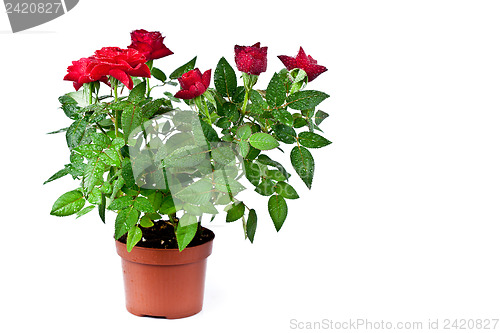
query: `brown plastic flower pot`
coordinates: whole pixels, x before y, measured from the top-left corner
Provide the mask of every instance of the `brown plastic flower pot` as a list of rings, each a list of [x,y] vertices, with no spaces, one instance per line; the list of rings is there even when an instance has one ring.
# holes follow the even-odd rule
[[[141,316],[163,317],[173,319],[191,316],[202,311],[207,257],[211,254],[214,235],[211,231],[207,230],[211,235],[210,240],[198,246],[188,247],[181,252],[177,249],[158,249],[139,247],[134,247],[131,252],[127,252],[126,245],[120,241],[116,241],[117,252],[122,259],[127,310],[134,315]]]

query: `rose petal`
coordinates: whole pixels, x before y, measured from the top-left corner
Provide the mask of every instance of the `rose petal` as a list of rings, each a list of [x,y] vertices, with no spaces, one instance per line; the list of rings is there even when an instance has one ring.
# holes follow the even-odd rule
[[[210,84],[211,78],[211,69],[210,69],[206,71],[205,71],[202,76],[201,81],[205,88],[208,88]]]
[[[121,82],[130,90],[133,88],[133,82],[130,76],[131,75],[129,75],[123,71],[115,69],[111,69],[109,72],[109,75],[117,79],[117,80]]]

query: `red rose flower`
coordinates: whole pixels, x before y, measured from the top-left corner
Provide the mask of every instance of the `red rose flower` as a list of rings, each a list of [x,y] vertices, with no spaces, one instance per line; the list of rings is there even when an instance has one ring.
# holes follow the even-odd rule
[[[94,57],[97,62],[93,67],[90,74],[95,77],[109,75],[115,78],[124,84],[129,89],[133,89],[133,82],[130,76],[141,77],[151,77],[150,71],[146,64],[146,59],[144,55],[135,49],[123,49],[116,47],[105,47],[100,50],[97,50]]]
[[[260,47],[260,42],[250,46],[243,46],[235,45],[234,52],[235,50],[235,60],[238,70],[245,73],[253,75],[260,75],[260,73],[265,72],[267,68],[267,47]]]
[[[174,53],[166,47],[163,42],[164,38],[160,32],[149,32],[143,29],[139,29],[141,30],[136,30],[131,33],[132,44],[128,48],[136,49],[145,56],[147,61],[164,57]]]
[[[313,59],[310,55],[308,57],[305,53],[302,47],[300,47],[299,51],[296,57],[291,57],[282,55],[278,57],[289,71],[295,68],[299,68],[304,70],[307,74],[309,82],[313,81],[319,75],[327,70],[327,68],[321,65],[317,65],[317,61]]]
[[[202,75],[198,68],[195,69],[183,74],[178,80],[182,89],[176,93],[174,97],[184,99],[192,99],[203,94],[207,89],[210,83],[211,79],[211,70],[207,70]]]
[[[67,68],[68,74],[64,78],[64,80],[73,81],[73,83],[75,90],[79,90],[84,83],[88,83],[96,81],[100,81],[108,84],[108,79],[105,75],[97,76],[92,76],[91,71],[97,62],[93,56],[88,58],[82,58],[77,61],[73,61],[71,65]]]

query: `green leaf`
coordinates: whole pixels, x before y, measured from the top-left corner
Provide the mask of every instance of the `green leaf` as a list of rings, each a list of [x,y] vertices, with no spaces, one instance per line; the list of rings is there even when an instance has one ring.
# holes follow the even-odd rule
[[[127,242],[126,240],[127,251],[130,252],[133,248],[142,238],[142,231],[139,226],[135,225],[130,228],[130,229],[127,234]]]
[[[122,138],[114,138],[111,144],[111,148],[118,149],[118,150],[122,148],[125,144],[125,140]]]
[[[232,205],[232,206],[227,212],[226,218],[226,222],[231,222],[235,221],[239,219],[244,215],[245,207],[242,201],[237,203]]]
[[[101,219],[103,223],[106,223],[105,219],[106,205],[106,197],[104,193],[102,193],[101,196],[101,202],[98,206],[98,212]]]
[[[151,70],[151,75],[160,81],[165,82],[167,79],[167,77],[165,73],[159,69],[155,67]]]
[[[154,191],[154,192],[148,195],[147,196],[155,212],[158,211],[162,203],[163,199],[163,193],[159,191]]]
[[[205,137],[208,142],[219,142],[220,140],[216,131],[208,124],[205,121],[201,120],[200,119],[200,123]]]
[[[142,212],[149,213],[155,213],[155,209],[153,207],[151,203],[147,198],[143,197],[137,197],[134,202],[134,208]]]
[[[248,154],[250,150],[250,146],[248,142],[244,141],[240,141],[239,143],[238,141],[239,150],[240,148],[240,153],[242,157],[246,157]]]
[[[234,95],[233,100],[234,103],[242,103],[244,100],[244,98],[246,91],[244,86],[238,86]]]
[[[74,190],[65,193],[59,197],[53,205],[52,209],[50,214],[56,216],[68,216],[76,213],[82,209],[86,202],[82,192],[78,190]]]
[[[116,218],[115,225],[115,239],[119,239],[121,237],[126,233],[138,222],[139,216],[139,212],[132,206],[120,211],[119,212]]]
[[[267,109],[269,108],[267,104],[264,100],[260,93],[255,90],[251,90],[249,94],[250,99],[253,104],[257,106],[262,110]]]
[[[250,161],[255,159],[261,152],[262,151],[253,147],[250,147],[250,151],[249,152],[245,158]]]
[[[266,155],[265,154],[261,154],[260,156],[259,154],[257,161],[265,165],[271,166],[277,168],[287,179],[291,176],[290,175],[286,170],[280,163],[273,160]]]
[[[126,185],[129,187],[133,187],[135,184],[135,180],[132,167],[130,160],[130,159],[127,158],[122,161],[122,175]]]
[[[276,184],[275,188],[275,192],[283,197],[287,199],[295,199],[299,198],[299,196],[294,188],[289,184],[284,182],[285,181],[281,181]]]
[[[85,167],[83,174],[83,179],[82,183],[85,193],[89,193],[95,186],[101,184],[103,181],[103,175],[106,169],[105,164],[98,158],[92,158],[89,162]]]
[[[251,209],[248,216],[246,228],[246,232],[247,236],[251,242],[252,243],[253,243],[256,230],[257,226],[257,215],[255,210]]]
[[[109,205],[107,209],[109,210],[113,210],[117,211],[122,210],[133,205],[134,201],[132,197],[130,196],[123,196],[117,198]]]
[[[300,128],[308,125],[307,121],[303,118],[295,118],[293,123],[293,127],[296,128]]]
[[[207,157],[207,151],[201,147],[196,145],[189,145],[182,147],[178,148],[161,160],[160,166],[169,168],[174,167],[179,167],[183,168],[192,167],[196,166],[203,162],[208,160]],[[160,156],[157,155],[157,157],[162,157]]]
[[[225,129],[230,127],[231,125],[231,120],[229,118],[225,117],[222,117],[218,119],[215,125],[218,127]]]
[[[305,147],[297,146],[292,149],[290,156],[292,165],[297,173],[304,182],[309,189],[311,189],[313,178],[315,165],[314,160],[310,152]]]
[[[80,119],[72,123],[68,129],[66,133],[66,139],[68,147],[72,149],[80,145],[89,143],[90,139],[89,132],[87,128],[88,124],[86,120]]]
[[[182,76],[182,74],[194,69],[195,67],[197,57],[195,55],[195,57],[185,64],[181,66],[172,72],[169,77],[171,80],[176,79]]]
[[[274,184],[271,179],[263,179],[261,183],[257,186],[256,185],[255,191],[261,195],[264,196],[269,196],[273,194],[274,192]]]
[[[268,205],[268,210],[277,231],[280,230],[286,218],[288,209],[287,210],[287,205],[284,198],[280,195],[274,195],[269,198]]]
[[[278,140],[283,142],[289,144],[295,143],[297,139],[297,135],[295,131],[292,127],[285,125],[281,124],[277,124],[274,129],[275,133],[276,136]]]
[[[301,132],[303,133],[299,133],[298,140],[300,144],[306,147],[311,148],[320,148],[328,145],[332,142],[318,134],[311,132]]]
[[[240,114],[238,110],[236,105],[228,102],[229,103],[224,103],[222,109],[222,113],[234,123],[237,123],[240,117]]]
[[[260,150],[270,150],[275,148],[279,146],[278,142],[274,137],[269,134],[265,133],[253,133],[248,140],[248,141],[252,146]]]
[[[238,128],[236,132],[236,136],[241,140],[246,140],[251,136],[252,132],[251,128],[249,124],[244,124]]]
[[[291,109],[300,110],[313,109],[329,96],[328,94],[319,91],[311,90],[302,90],[304,91],[299,91],[290,95],[287,99],[288,105]]]
[[[78,108],[78,103],[71,96],[67,95],[62,95],[64,96],[59,97],[59,102],[61,103],[61,107],[63,110],[66,116],[74,120],[79,119],[81,110],[79,106]]]
[[[163,200],[163,201],[160,207],[159,212],[160,214],[171,215],[175,213],[177,211],[172,195],[167,195]]]
[[[273,109],[271,112],[276,121],[288,125],[293,125],[293,117],[290,112],[282,108],[278,108],[280,109]]]
[[[189,214],[185,214],[180,218],[179,222],[179,226],[184,227],[194,224],[197,224],[197,220],[195,216]]]
[[[85,192],[87,201],[92,204],[97,205],[101,202],[102,190],[101,191],[102,186],[98,186],[93,188],[87,193],[86,194]]]
[[[124,178],[120,175],[119,175],[117,179],[113,182],[112,191],[112,193],[110,197],[112,199],[116,198],[116,196],[121,189],[125,184]]]
[[[235,72],[231,66],[223,56],[219,61],[215,70],[214,75],[214,84],[218,92],[224,97],[233,97],[236,92],[237,86],[237,80]]]
[[[123,132],[126,140],[127,140],[131,132],[142,124],[143,120],[143,114],[142,109],[138,106],[130,105],[124,109],[121,119]]]
[[[67,131],[69,127],[65,127],[67,128],[62,128],[58,130],[52,131],[45,134],[51,135],[52,134],[56,134],[60,133],[65,132]]]
[[[190,244],[192,240],[195,236],[198,229],[198,223],[192,223],[194,224],[189,224],[185,226],[178,225],[175,231],[178,244],[178,247],[180,252],[182,251]]]
[[[140,225],[145,228],[148,228],[153,226],[154,224],[150,217],[147,215],[145,215],[141,217],[140,221]]]
[[[69,174],[69,172],[68,168],[65,168],[57,172],[44,182],[43,185],[44,185],[50,182],[60,178],[68,174]]]
[[[266,91],[266,99],[268,104],[270,108],[275,108],[281,106],[284,102],[286,98],[286,91],[285,82],[283,77],[277,73],[275,73],[270,81]]]
[[[158,114],[165,113],[162,111],[166,111],[171,109],[170,108],[165,106],[169,104],[170,102],[164,98],[161,98],[150,101],[143,105],[141,105],[143,114],[143,118],[149,118],[147,119],[154,117],[152,116],[158,113]]]
[[[146,82],[144,81],[139,84],[133,87],[129,94],[128,101],[133,103],[135,104],[143,100],[145,96],[146,88]]]
[[[315,124],[319,126],[323,121],[324,120],[328,117],[329,117],[329,114],[323,111],[319,110],[318,110],[315,115]]]
[[[75,218],[78,218],[90,212],[91,211],[96,207],[92,205],[93,206],[88,206],[84,208],[75,214],[78,216]]]
[[[267,170],[266,173],[267,177],[273,180],[280,181],[285,181],[286,179],[285,175],[278,170]]]
[[[258,165],[257,164],[250,161],[245,160],[244,162],[244,166],[245,174],[246,177],[252,185],[257,186],[259,183],[261,178],[260,177],[260,169]]]
[[[66,95],[71,98],[75,100],[78,106],[83,107],[87,106],[89,105],[88,100],[88,91],[85,90],[87,89],[81,89],[81,90],[68,93]]]

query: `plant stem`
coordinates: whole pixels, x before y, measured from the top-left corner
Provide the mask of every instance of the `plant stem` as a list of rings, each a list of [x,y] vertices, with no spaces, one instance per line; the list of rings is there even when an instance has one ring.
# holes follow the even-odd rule
[[[206,100],[203,97],[202,102],[203,100],[203,104],[205,111],[206,116],[210,125],[212,125],[212,123],[210,115],[207,104]]]
[[[245,94],[243,103],[242,108],[241,110],[243,115],[245,115],[249,97],[249,90],[247,89],[245,89]]]
[[[115,121],[114,124],[115,134],[115,138],[118,138],[118,133],[119,135],[118,128],[118,110],[115,109],[114,112]],[[114,84],[114,98],[115,104],[118,100],[118,84],[116,81]]]
[[[90,86],[89,87],[89,104],[90,106],[93,102],[92,95],[93,86],[93,82],[89,83]]]
[[[151,91],[150,84],[150,79],[148,78],[146,78],[147,86],[147,98],[151,97],[150,96]]]

